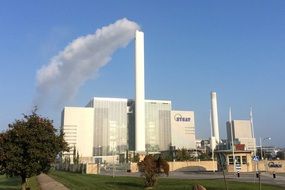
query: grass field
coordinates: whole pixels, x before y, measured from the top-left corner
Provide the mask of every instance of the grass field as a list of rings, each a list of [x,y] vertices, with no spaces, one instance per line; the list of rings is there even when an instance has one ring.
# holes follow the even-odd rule
[[[4,175],[0,175],[0,190],[17,190],[21,189],[21,179],[17,177],[9,178],[8,178]],[[30,187],[31,190],[39,190],[39,186],[37,182],[36,177],[31,177],[33,178],[29,178],[28,181],[27,187]]]
[[[144,189],[143,182],[143,178],[133,177],[121,177],[117,176],[113,179],[112,176],[88,175],[62,172],[55,171],[48,174],[52,177],[66,186],[71,189],[78,190],[82,189],[83,190],[94,189],[103,190],[133,190]],[[223,180],[192,180],[178,179],[162,178],[164,179],[159,179],[155,189],[167,190],[192,189],[195,184],[200,184],[207,188],[207,190],[221,190],[225,189]],[[259,185],[257,184],[248,183],[232,182],[228,181],[228,190],[259,190]],[[284,190],[284,187],[271,186],[262,184],[262,190]]]
[[[8,178],[4,175],[0,175],[0,189],[3,190],[17,190],[21,188],[20,183],[21,183],[20,178]]]

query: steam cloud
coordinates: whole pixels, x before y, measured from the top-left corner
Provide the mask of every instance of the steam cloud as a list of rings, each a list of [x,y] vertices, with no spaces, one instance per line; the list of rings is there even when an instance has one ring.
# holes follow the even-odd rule
[[[37,105],[41,104],[45,101],[53,101],[57,104],[62,104],[72,99],[76,94],[81,85],[82,85],[89,79],[93,78],[100,68],[107,64],[111,59],[112,54],[119,48],[127,46],[130,41],[135,37],[135,30],[140,29],[139,25],[125,18],[121,19],[114,23],[97,30],[94,34],[79,37],[66,46],[64,50],[50,60],[49,65],[45,65],[37,71],[37,88],[38,96],[36,100]]]

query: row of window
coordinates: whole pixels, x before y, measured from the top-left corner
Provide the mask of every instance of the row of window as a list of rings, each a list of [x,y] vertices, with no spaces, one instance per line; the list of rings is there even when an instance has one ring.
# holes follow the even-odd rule
[[[247,157],[245,156],[235,156],[236,165],[237,164],[247,164]],[[234,164],[233,160],[233,156],[229,156],[229,164]]]

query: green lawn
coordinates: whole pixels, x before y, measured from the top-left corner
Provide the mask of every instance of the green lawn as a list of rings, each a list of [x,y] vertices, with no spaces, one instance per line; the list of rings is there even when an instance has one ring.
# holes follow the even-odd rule
[[[133,177],[121,177],[117,176],[113,179],[111,176],[89,175],[71,173],[54,171],[49,174],[49,175],[66,186],[71,189],[78,190],[98,189],[99,190],[103,189],[108,190],[129,190],[144,189],[143,182],[143,178]],[[200,184],[207,188],[207,190],[224,190],[224,180],[190,180],[180,179],[160,178],[155,189],[168,190],[188,189],[192,189],[194,184]],[[228,190],[259,190],[259,184],[246,183],[232,182],[228,181]],[[262,184],[262,190],[284,190],[284,187],[271,186]]]
[[[0,190],[17,190],[21,189],[21,179],[17,177],[9,178],[8,178],[4,175],[0,175]],[[39,190],[39,186],[37,182],[36,177],[31,177],[33,178],[28,179],[28,183],[27,187],[30,187],[31,190]]]
[[[17,190],[21,188],[20,184],[21,182],[20,178],[8,178],[4,175],[0,175],[0,190]]]

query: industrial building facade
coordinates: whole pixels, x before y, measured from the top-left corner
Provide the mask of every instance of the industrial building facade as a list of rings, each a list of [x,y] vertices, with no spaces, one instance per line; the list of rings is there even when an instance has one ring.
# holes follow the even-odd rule
[[[194,111],[178,111],[172,110],[171,101],[161,100],[145,100],[144,69],[144,33],[140,31],[135,31],[135,96],[134,100],[121,98],[94,98],[84,107],[65,107],[62,113],[62,129],[65,134],[64,138],[69,145],[70,151],[64,154],[71,157],[75,147],[78,152],[81,161],[93,162],[93,157],[123,154],[128,150],[135,151],[138,153],[144,153],[165,151],[171,149],[179,149],[183,148],[190,149],[196,149],[195,124]],[[233,120],[231,124],[227,127],[228,141],[230,143],[231,135],[231,125],[233,129],[233,139],[237,142],[233,144],[245,144],[247,150],[255,150],[255,141],[251,127],[248,122]],[[216,92],[211,92],[211,136],[210,141],[212,153],[216,149],[217,145],[222,145],[219,134],[218,111],[217,96]]]
[[[178,148],[191,148],[195,147],[195,136],[194,113],[190,112],[185,121],[183,119],[186,112],[181,113],[175,112],[175,115],[180,113],[182,120],[172,120],[172,112],[171,101],[157,100],[145,100],[144,73],[144,33],[140,31],[135,31],[135,100],[119,98],[94,98],[84,107],[79,108],[73,107],[65,107],[62,113],[62,128],[65,135],[65,139],[71,149],[66,155],[72,156],[71,153],[76,148],[82,160],[90,161],[94,156],[105,156],[109,155],[120,154],[128,150],[132,150],[140,153],[156,152],[168,150],[170,146]]]
[[[194,113],[193,111],[172,111],[171,114],[171,132],[172,130],[171,137],[173,146],[177,148],[197,149],[196,144],[195,128]]]
[[[89,161],[95,156],[103,156],[123,153],[127,150],[135,150],[135,132],[136,128],[135,123],[135,101],[121,98],[94,98],[84,107],[65,107],[62,113],[62,128],[65,135],[64,137],[71,149],[70,157],[74,146],[83,160]],[[145,100],[145,152],[156,152],[168,150],[171,145],[179,148],[195,149],[195,130],[194,113],[190,111],[172,111],[171,101],[159,100]]]
[[[230,124],[229,120],[226,124],[227,126],[227,134],[228,142],[231,142],[232,137],[231,134],[233,134],[234,145],[235,144],[244,144],[246,150],[254,151],[256,148],[256,141],[254,137],[253,136],[253,131],[250,120],[232,120]],[[232,132],[230,131],[233,130]]]

